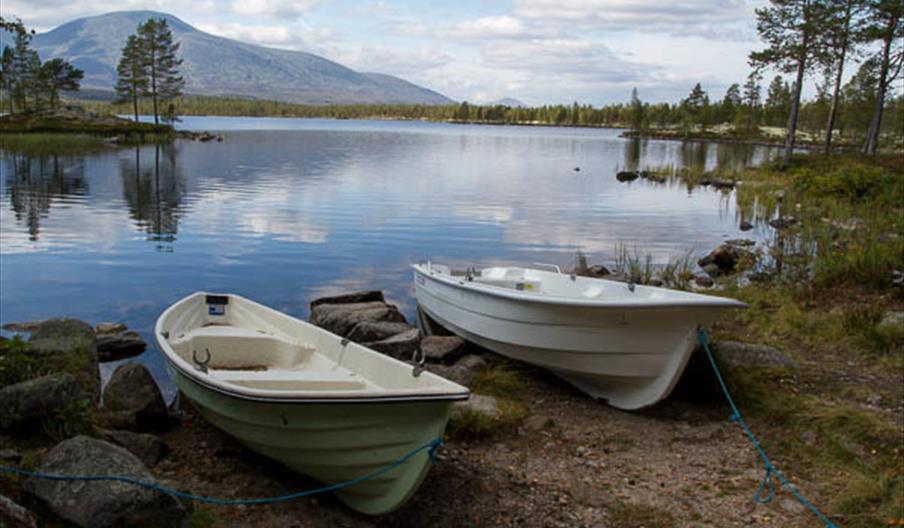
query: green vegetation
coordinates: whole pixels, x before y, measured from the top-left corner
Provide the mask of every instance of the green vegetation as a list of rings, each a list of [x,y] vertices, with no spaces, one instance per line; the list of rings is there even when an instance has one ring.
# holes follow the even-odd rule
[[[525,388],[516,371],[504,366],[495,366],[483,370],[477,374],[471,388],[472,393],[486,395],[497,398],[499,414],[494,418],[470,409],[457,413],[449,423],[448,428],[448,433],[451,437],[467,440],[474,440],[491,436],[497,432],[509,430],[519,425],[526,415],[526,409],[523,403],[523,396]]]
[[[0,31],[9,32],[14,35],[13,47],[5,46],[0,57],[0,90],[5,92],[7,103],[6,108],[10,114],[42,109],[49,106],[52,110],[58,105],[60,92],[67,91],[77,91],[84,73],[64,60],[57,58],[42,63],[38,52],[29,48],[34,31],[29,31],[19,19],[8,21],[0,17]]]
[[[169,101],[180,95],[185,83],[177,70],[183,60],[175,58],[179,48],[179,43],[173,43],[172,33],[165,18],[151,18],[138,26],[137,33],[129,36],[123,49],[117,68],[117,81],[115,88],[121,102],[131,103],[136,123],[138,119],[138,98],[149,97],[155,124],[159,124],[161,112],[158,107],[158,100]],[[171,102],[163,114],[164,122],[172,123],[176,120],[175,107]]]
[[[11,339],[0,341],[0,387],[38,377],[49,372],[39,358],[29,353],[30,345],[18,335]]]

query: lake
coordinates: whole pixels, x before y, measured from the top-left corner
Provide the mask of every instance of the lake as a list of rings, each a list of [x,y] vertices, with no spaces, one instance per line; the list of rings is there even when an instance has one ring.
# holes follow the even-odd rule
[[[589,262],[611,264],[617,244],[651,253],[659,264],[690,251],[706,253],[724,239],[741,237],[733,193],[645,181],[618,183],[615,171],[667,165],[735,168],[760,162],[774,154],[765,147],[709,143],[622,139],[611,129],[460,125],[420,122],[196,117],[184,119],[181,128],[221,133],[223,142],[176,141],[173,145],[120,148],[82,155],[28,157],[0,150],[0,323],[66,315],[91,322],[122,321],[143,335],[151,347],[140,358],[161,382],[166,379],[162,360],[153,346],[152,327],[161,310],[183,296],[198,290],[235,292],[299,317],[308,317],[308,301],[323,295],[361,289],[381,289],[413,321],[415,310],[408,264],[427,259],[459,266],[541,262],[569,266],[577,250],[586,252]]]

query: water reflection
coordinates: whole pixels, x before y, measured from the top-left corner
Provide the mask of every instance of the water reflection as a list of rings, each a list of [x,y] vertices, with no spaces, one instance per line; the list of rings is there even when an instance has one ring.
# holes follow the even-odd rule
[[[41,222],[48,217],[53,201],[65,201],[70,197],[88,195],[88,186],[84,172],[84,161],[80,158],[63,157],[56,155],[44,155],[30,157],[20,153],[9,153],[5,155],[6,193],[17,222],[25,225],[29,240],[37,241],[41,232]]]
[[[120,175],[123,197],[129,207],[129,215],[139,229],[147,233],[147,240],[155,242],[159,251],[169,252],[173,251],[180,213],[180,203],[185,190],[185,184],[181,172],[177,167],[177,150],[174,144],[158,145],[148,148],[135,147],[133,159],[120,159]],[[142,150],[145,150],[145,156],[152,159],[142,164]]]

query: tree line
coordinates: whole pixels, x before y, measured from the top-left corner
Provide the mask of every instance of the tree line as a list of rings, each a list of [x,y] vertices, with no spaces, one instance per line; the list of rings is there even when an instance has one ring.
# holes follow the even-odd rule
[[[42,62],[38,52],[30,47],[35,32],[26,28],[20,19],[7,20],[0,16],[0,32],[6,32],[12,35],[12,46],[5,45],[0,56],[0,92],[7,102],[6,111],[11,114],[47,108],[55,109],[59,102],[61,92],[78,91],[84,72],[62,59],[56,58]]]

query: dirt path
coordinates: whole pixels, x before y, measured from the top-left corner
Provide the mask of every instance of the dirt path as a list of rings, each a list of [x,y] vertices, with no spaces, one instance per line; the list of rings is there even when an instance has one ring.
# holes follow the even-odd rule
[[[194,517],[198,526],[389,527],[546,526],[550,527],[781,526],[812,526],[815,520],[783,492],[770,505],[757,505],[751,500],[762,474],[754,452],[736,426],[727,420],[728,412],[719,402],[709,380],[686,376],[674,397],[647,413],[624,413],[587,398],[551,376],[531,369],[520,373],[527,387],[529,416],[518,430],[503,431],[476,442],[449,441],[442,447],[436,464],[412,501],[392,515],[372,518],[356,514],[329,495],[270,506],[244,507],[200,506]],[[253,455],[188,411],[181,426],[162,436],[173,451],[154,471],[161,479],[193,492],[217,496],[253,497],[281,494],[316,487],[317,483]],[[808,497],[816,493],[808,483],[798,483]]]

